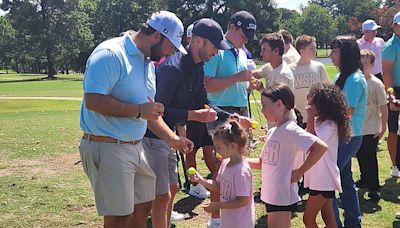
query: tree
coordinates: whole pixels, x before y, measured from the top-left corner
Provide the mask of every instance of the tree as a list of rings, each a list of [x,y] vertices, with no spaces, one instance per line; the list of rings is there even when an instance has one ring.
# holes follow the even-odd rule
[[[337,31],[333,18],[329,15],[329,11],[325,8],[322,7],[315,4],[312,4],[306,7],[305,7],[302,15],[300,19],[299,25],[303,30],[303,34],[311,35],[316,37],[318,46],[326,47],[334,38]]]
[[[5,69],[7,74],[8,74],[8,70],[10,66],[12,57],[12,52],[11,45],[14,41],[15,35],[15,31],[11,24],[9,20],[6,16],[0,16],[0,66],[3,66]]]
[[[302,35],[302,30],[298,23],[299,23],[301,17],[300,13],[295,10],[291,10],[284,8],[278,8],[277,11],[277,15],[276,20],[279,27],[279,29],[284,29],[288,31],[295,37]]]

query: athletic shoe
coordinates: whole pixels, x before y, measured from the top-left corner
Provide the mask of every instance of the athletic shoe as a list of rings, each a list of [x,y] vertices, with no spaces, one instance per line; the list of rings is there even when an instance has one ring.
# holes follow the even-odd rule
[[[204,199],[210,197],[210,193],[203,185],[199,184],[195,185],[190,185],[189,195],[191,195],[198,198]]]
[[[207,224],[207,228],[220,228],[220,218],[210,218],[212,219],[208,220]]]
[[[394,177],[400,177],[400,172],[397,166],[392,166],[391,174],[390,175]]]
[[[355,182],[356,187],[360,189],[366,189],[368,187],[366,183],[361,180],[359,180]]]
[[[371,191],[368,193],[368,197],[370,197],[370,199],[375,200],[380,200],[380,197],[381,195],[379,191]]]
[[[400,212],[397,212],[396,215],[395,214],[396,219],[400,219]]]
[[[185,219],[185,215],[180,213],[176,211],[172,211],[171,214],[171,221],[180,221]]]

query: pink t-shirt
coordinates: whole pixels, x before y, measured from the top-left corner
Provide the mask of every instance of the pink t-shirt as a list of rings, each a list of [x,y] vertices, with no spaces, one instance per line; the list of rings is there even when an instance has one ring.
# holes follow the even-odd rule
[[[382,71],[382,56],[381,52],[383,47],[385,44],[384,40],[383,39],[379,37],[375,37],[371,43],[367,42],[364,38],[364,36],[357,40],[358,45],[360,50],[365,49],[371,50],[375,55],[374,67],[372,68],[370,73],[375,74],[381,73]]]
[[[255,213],[253,191],[253,182],[251,169],[248,163],[245,159],[241,162],[231,167],[229,165],[228,167],[229,159],[223,160],[219,170],[218,175],[216,180],[220,182],[220,201],[223,202],[234,200],[238,196],[250,196],[251,200],[247,206],[242,207],[234,209],[221,209],[221,228],[230,228],[255,227]]]
[[[315,123],[315,129],[316,135],[328,145],[328,149],[319,161],[304,174],[304,187],[308,187],[313,190],[326,191],[332,191],[336,190],[340,192],[342,191],[341,187],[340,174],[339,168],[337,167],[338,147],[338,127],[334,122],[330,121],[323,121],[321,124]]]
[[[287,206],[298,202],[300,198],[298,195],[298,183],[291,183],[291,177],[296,155],[301,152],[306,153],[318,138],[316,136],[309,133],[297,125],[293,120],[290,120],[285,123],[268,131],[265,144],[260,155],[262,163],[261,172],[262,175],[261,200],[269,204],[280,206]]]

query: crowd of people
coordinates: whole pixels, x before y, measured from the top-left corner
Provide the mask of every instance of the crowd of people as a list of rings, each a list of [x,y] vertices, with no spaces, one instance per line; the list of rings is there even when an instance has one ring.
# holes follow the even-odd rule
[[[187,47],[181,45],[185,30],[180,19],[173,12],[161,11],[152,14],[137,32],[129,31],[118,37],[107,40],[97,46],[88,59],[83,81],[84,97],[81,108],[80,125],[84,133],[79,146],[83,168],[91,183],[98,215],[104,217],[104,227],[145,227],[150,214],[153,227],[162,228],[170,227],[171,221],[184,218],[173,210],[174,197],[178,191],[177,150],[186,155],[186,166],[196,168],[196,152],[202,147],[205,162],[212,176],[209,180],[196,171],[189,173],[190,183],[188,193],[199,198],[210,198],[211,202],[203,205],[205,211],[211,213],[207,227],[255,227],[255,214],[252,169],[261,169],[261,199],[266,206],[268,227],[290,227],[291,216],[301,201],[299,186],[306,188],[309,194],[303,217],[305,227],[317,227],[316,218],[320,211],[326,227],[361,227],[361,213],[357,190],[365,187],[371,200],[380,200],[380,188],[378,175],[377,146],[389,126],[388,147],[392,163],[391,176],[400,177],[399,105],[400,89],[400,60],[396,58],[400,52],[400,12],[394,16],[392,38],[386,42],[376,36],[379,27],[373,19],[363,22],[363,37],[357,40],[352,36],[337,36],[331,44],[331,60],[340,72],[331,83],[324,65],[314,60],[317,48],[315,36],[303,35],[294,40],[291,34],[284,30],[264,35],[260,41],[260,53],[265,64],[255,70],[244,45],[255,40],[256,18],[248,11],[238,11],[232,15],[224,31],[219,23],[209,18],[201,18],[187,28]],[[261,92],[261,112],[268,123],[263,148],[257,158],[247,157],[253,139],[251,129],[253,120],[249,116],[249,95],[254,89]],[[357,157],[361,175],[360,180],[354,182],[351,159]],[[340,219],[337,192],[344,212],[344,223]],[[261,81],[265,77],[265,86]]]

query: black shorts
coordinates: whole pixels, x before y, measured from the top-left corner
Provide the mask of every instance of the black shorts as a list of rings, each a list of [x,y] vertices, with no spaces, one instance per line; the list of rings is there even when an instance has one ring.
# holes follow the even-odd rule
[[[398,122],[399,112],[397,111],[391,111],[389,107],[388,114],[388,129],[390,133],[396,133],[397,135],[398,127]],[[400,87],[394,87],[396,98],[400,98]]]
[[[297,203],[291,205],[285,206],[279,206],[266,203],[265,204],[267,212],[276,212],[281,211],[296,212],[298,207]]]
[[[320,194],[325,198],[330,199],[336,198],[335,197],[335,191],[321,191],[309,189],[309,194],[312,196],[316,196]]]
[[[213,143],[211,138],[209,134],[208,133],[207,127],[205,123],[198,122],[192,121],[188,121],[186,127],[186,134],[187,138],[191,140],[194,144],[194,149],[196,150],[204,146],[213,146]]]

